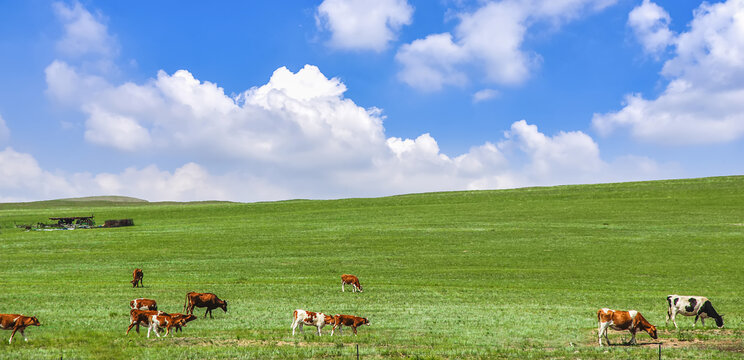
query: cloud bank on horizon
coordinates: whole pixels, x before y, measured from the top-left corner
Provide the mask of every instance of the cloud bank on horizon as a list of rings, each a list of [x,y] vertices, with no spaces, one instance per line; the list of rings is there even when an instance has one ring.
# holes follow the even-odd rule
[[[46,99],[83,117],[83,138],[91,146],[133,156],[156,154],[181,163],[171,171],[160,167],[156,157],[148,167],[128,166],[117,172],[79,172],[43,168],[34,156],[7,145],[13,134],[6,118],[0,120],[0,201],[4,202],[98,195],[127,195],[155,201],[224,200],[241,201],[378,196],[427,191],[494,189],[541,185],[569,184],[652,179],[677,176],[682,172],[675,162],[659,162],[648,156],[629,153],[605,158],[598,142],[587,132],[571,129],[547,135],[527,119],[516,119],[503,133],[460,154],[445,154],[429,132],[410,139],[386,134],[384,109],[360,106],[348,93],[342,74],[333,78],[311,63],[295,71],[283,66],[275,69],[264,84],[247,84],[241,92],[228,94],[218,83],[196,77],[190,70],[160,71],[145,80],[122,79],[115,59],[125,51],[110,32],[103,14],[90,11],[79,3],[56,2],[51,7],[63,30],[55,46],[59,56],[45,67]],[[628,14],[627,25],[646,56],[656,61],[669,54],[660,76],[669,80],[665,90],[653,101],[635,93],[627,95],[621,110],[595,114],[585,122],[605,138],[627,129],[633,139],[675,145],[734,142],[744,136],[744,82],[739,81],[744,74],[744,37],[738,29],[744,28],[744,0],[700,5],[687,31],[676,33],[669,28],[671,17],[660,5],[644,0]],[[615,0],[529,1],[480,1],[477,6],[450,15],[456,24],[451,32],[435,33],[402,44],[392,55],[399,66],[398,81],[425,94],[466,83],[478,76],[494,86],[475,92],[472,104],[498,100],[507,89],[525,83],[546,59],[525,47],[525,37],[539,23],[557,33],[563,25],[614,6]],[[322,45],[337,51],[382,53],[393,48],[403,28],[415,21],[416,8],[406,0],[364,1],[325,0],[314,9],[318,30],[329,37]],[[501,36],[498,42],[491,41],[493,34]]]

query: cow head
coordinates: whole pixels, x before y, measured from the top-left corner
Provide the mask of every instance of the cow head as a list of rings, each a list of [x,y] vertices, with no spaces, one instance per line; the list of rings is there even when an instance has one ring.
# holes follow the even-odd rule
[[[362,292],[363,292],[362,286],[360,282],[358,285],[358,288],[361,293]]]
[[[25,324],[27,326],[41,326],[41,325],[38,319],[34,316],[35,317],[30,317],[26,319]]]
[[[327,324],[333,324],[334,322],[334,317],[332,316],[323,314],[324,316],[324,323]]]
[[[361,325],[365,325],[369,326],[370,324],[369,320],[366,318],[362,318],[362,320],[360,324]]]
[[[719,315],[715,320],[717,327],[722,328],[724,324],[723,320],[723,316],[725,315]]]
[[[182,318],[183,322],[183,326],[184,326],[189,322],[197,319],[197,316],[196,316],[192,314],[187,314],[189,315],[186,315]]]
[[[226,314],[227,310],[227,302],[226,300],[222,300],[222,302],[220,303],[220,307]]]
[[[137,287],[136,286],[138,282],[139,281],[135,279],[135,280],[130,281],[131,284],[132,282],[133,287]]]
[[[654,339],[656,339],[658,338],[657,331],[656,327],[654,325],[650,325],[649,327],[645,329],[648,334]]]

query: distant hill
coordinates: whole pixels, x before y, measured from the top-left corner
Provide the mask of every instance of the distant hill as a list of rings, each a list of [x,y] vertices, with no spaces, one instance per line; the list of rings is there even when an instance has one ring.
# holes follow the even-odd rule
[[[124,196],[91,196],[87,197],[69,198],[63,199],[59,199],[55,201],[80,202],[102,202],[127,203],[147,203],[147,200]]]

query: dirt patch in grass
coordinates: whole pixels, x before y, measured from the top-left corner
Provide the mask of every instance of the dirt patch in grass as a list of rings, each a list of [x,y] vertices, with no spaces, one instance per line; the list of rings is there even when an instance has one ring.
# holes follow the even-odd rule
[[[680,339],[677,331],[662,330],[658,331],[659,339],[655,340],[648,337],[645,332],[640,332],[636,334],[636,345],[630,345],[626,343],[631,339],[629,332],[625,334],[620,338],[610,336],[612,343],[611,347],[620,346],[631,346],[656,347],[661,343],[662,349],[687,348],[692,347],[702,349],[715,349],[728,352],[744,353],[744,341],[740,338],[741,332],[728,329],[711,329],[703,332],[688,332],[682,333],[682,338]],[[596,329],[593,333],[593,341],[587,346],[596,346]],[[695,335],[701,335],[712,336],[715,338],[704,339],[696,338]],[[618,332],[614,334],[622,334]]]
[[[307,342],[299,341],[285,341],[246,339],[208,339],[192,337],[184,337],[180,338],[172,338],[172,344],[180,346],[242,346],[246,347],[267,346],[293,346],[297,347],[320,346],[336,346],[336,343]]]

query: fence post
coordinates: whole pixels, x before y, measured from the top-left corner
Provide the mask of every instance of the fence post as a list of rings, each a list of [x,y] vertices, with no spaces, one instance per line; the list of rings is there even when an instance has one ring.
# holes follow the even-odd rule
[[[357,360],[359,360],[359,344],[356,344]]]
[[[659,360],[661,360],[661,343],[657,344],[659,345],[658,350],[659,348]]]

